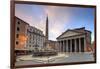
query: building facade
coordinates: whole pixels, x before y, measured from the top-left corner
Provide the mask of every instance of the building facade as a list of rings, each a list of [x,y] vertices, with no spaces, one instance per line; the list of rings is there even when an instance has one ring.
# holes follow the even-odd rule
[[[30,26],[29,26],[27,30],[27,37],[28,35],[27,44],[27,50],[28,48],[31,52],[34,51],[38,51],[42,50],[45,42],[45,37],[42,31],[34,27]]]
[[[83,28],[71,29],[69,29],[63,33],[58,37],[57,38],[58,43],[59,45],[58,44],[59,48],[59,52],[85,52],[92,51],[88,49],[91,49],[91,32],[87,30],[85,30],[85,27],[81,27]]]
[[[47,48],[51,50],[57,51],[58,53],[58,45],[57,41],[49,40],[48,39],[48,44]]]
[[[27,53],[25,54],[32,53],[32,51],[39,50],[41,50],[43,48],[45,40],[45,35],[44,37],[43,31],[40,30],[35,27],[31,26],[26,22],[15,16],[15,25],[16,23],[15,30],[15,52],[18,54],[23,54]]]

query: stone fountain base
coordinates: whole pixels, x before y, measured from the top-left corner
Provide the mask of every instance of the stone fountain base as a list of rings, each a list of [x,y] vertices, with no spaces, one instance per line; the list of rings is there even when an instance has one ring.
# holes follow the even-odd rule
[[[46,56],[54,56],[58,54],[56,51],[52,51],[48,50],[46,51],[41,51],[33,52],[33,57]]]

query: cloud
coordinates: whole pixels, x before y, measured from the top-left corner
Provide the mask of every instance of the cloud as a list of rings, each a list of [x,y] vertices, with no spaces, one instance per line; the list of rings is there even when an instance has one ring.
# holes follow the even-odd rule
[[[66,25],[68,25],[69,18],[70,14],[68,14],[68,13],[65,8],[66,7],[52,6],[38,6],[34,8],[31,4],[31,6],[27,5],[21,6],[23,5],[16,5],[16,11],[15,9],[16,13],[15,12],[16,16],[20,17],[21,19],[27,22],[32,26],[36,26],[35,27],[42,30],[45,35],[45,30],[46,18],[48,15],[49,25],[49,39],[52,40],[56,40],[56,36],[57,37],[66,29]],[[36,13],[39,12],[41,13]]]
[[[46,6],[44,10],[45,10],[45,11],[48,16],[49,22],[49,39],[52,40],[56,40],[56,39],[64,30],[65,25],[69,24],[68,23],[69,17],[68,19],[69,15],[68,13],[67,15],[67,11],[66,13],[65,8],[54,6]]]
[[[45,19],[44,16],[40,15],[39,17],[35,12],[33,5],[21,4],[16,4],[15,7],[15,16],[16,16],[28,23],[32,26],[34,26],[39,29],[43,31],[44,34],[45,28],[45,21],[44,23]]]

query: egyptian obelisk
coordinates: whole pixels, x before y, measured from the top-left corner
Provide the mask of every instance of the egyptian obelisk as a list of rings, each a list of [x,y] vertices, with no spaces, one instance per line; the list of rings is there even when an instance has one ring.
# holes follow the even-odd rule
[[[47,49],[48,43],[49,45],[48,40],[48,15],[46,19],[46,23],[45,34],[45,49]]]
[[[46,31],[45,32],[47,42],[48,40],[48,17],[47,15],[46,24]]]

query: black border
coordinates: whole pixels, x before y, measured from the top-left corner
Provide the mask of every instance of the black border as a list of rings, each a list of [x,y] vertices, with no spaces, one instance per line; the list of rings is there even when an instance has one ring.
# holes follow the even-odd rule
[[[11,20],[10,18],[11,24],[11,30],[10,28],[11,33],[10,31],[11,35],[10,34],[11,38],[11,42],[10,40],[11,46],[11,50],[10,48],[11,52],[10,50],[11,57],[10,60],[11,60],[10,64],[10,68],[12,69],[19,68],[35,67],[51,66],[56,66],[60,65],[58,66],[63,65],[72,65],[81,64],[85,64],[96,63],[96,6],[94,5],[83,5],[77,4],[79,5],[75,4],[70,4],[56,3],[42,2],[27,1],[16,1],[12,0],[10,1],[10,5],[11,9],[10,7]],[[75,7],[91,8],[94,8],[95,9],[95,13],[94,16],[95,16],[94,23],[94,40],[95,40],[94,44],[95,46],[94,45],[95,49],[94,57],[95,61],[91,61],[81,62],[65,63],[61,63],[51,64],[44,64],[30,65],[25,65],[21,66],[23,65],[19,66],[15,66],[15,57],[14,52],[15,38],[15,22],[14,24],[15,20],[15,17],[14,19],[15,13],[15,4],[31,4],[44,5],[58,6],[62,6]]]

